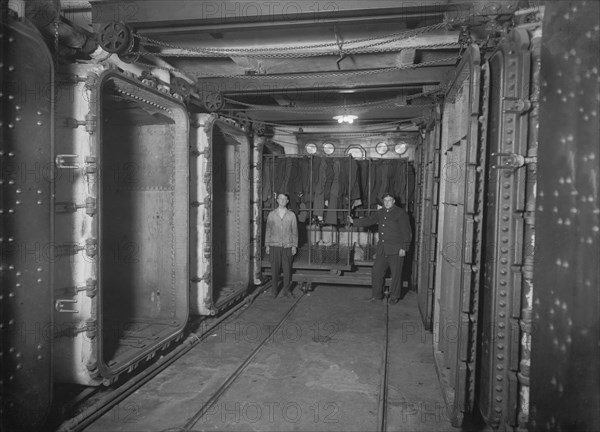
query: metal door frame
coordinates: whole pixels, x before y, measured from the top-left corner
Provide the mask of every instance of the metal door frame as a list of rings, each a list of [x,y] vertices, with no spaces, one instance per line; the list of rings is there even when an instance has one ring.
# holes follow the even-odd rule
[[[467,119],[465,133],[456,143],[441,143],[464,148],[459,154],[458,166],[464,182],[464,187],[456,189],[458,206],[462,203],[460,211],[460,220],[454,221],[453,226],[457,226],[462,231],[456,240],[460,241],[458,247],[457,261],[460,265],[455,265],[456,283],[455,316],[446,317],[442,312],[440,300],[448,295],[442,286],[448,281],[442,279],[442,271],[449,265],[444,253],[445,221],[448,217],[445,206],[440,205],[438,239],[438,264],[436,271],[434,314],[434,359],[447,407],[448,417],[454,426],[461,426],[464,414],[472,411],[474,406],[477,346],[477,283],[481,250],[477,243],[477,232],[481,220],[477,215],[481,202],[477,202],[481,192],[474,187],[481,182],[481,151],[479,118],[480,114],[480,57],[478,45],[470,45],[456,70],[454,79],[446,95],[446,101],[452,100],[459,87],[468,82]],[[447,331],[451,324],[455,330],[455,348],[447,344],[449,335]],[[440,204],[447,193],[446,180],[440,183]],[[442,156],[441,163],[444,167],[446,157]],[[442,131],[442,140],[446,138]]]

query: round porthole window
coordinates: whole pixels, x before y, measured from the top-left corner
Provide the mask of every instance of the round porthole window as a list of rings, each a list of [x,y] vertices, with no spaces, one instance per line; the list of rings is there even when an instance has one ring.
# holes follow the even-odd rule
[[[400,155],[404,154],[408,150],[408,146],[407,143],[403,142],[401,143],[396,144],[394,149],[396,153]]]
[[[335,146],[331,143],[329,143],[327,142],[323,144],[323,150],[325,154],[330,155],[335,151]]]
[[[379,155],[383,155],[388,152],[388,147],[386,143],[385,142],[381,142],[376,145],[376,151]]]
[[[305,151],[309,154],[314,154],[317,152],[317,148],[316,144],[312,143],[307,143],[305,146]]]

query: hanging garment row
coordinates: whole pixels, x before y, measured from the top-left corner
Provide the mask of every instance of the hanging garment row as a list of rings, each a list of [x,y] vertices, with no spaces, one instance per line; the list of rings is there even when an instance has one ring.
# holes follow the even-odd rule
[[[263,181],[262,185],[263,209],[274,208],[276,194],[285,193],[290,197],[290,209],[297,214],[300,222],[305,222],[310,212],[326,224],[343,224],[350,208],[375,209],[385,191],[393,193],[398,203],[406,208],[412,201],[414,196],[415,178],[413,166],[404,159],[364,160],[356,160],[350,157],[301,157],[290,155],[278,156],[266,156],[263,162]]]

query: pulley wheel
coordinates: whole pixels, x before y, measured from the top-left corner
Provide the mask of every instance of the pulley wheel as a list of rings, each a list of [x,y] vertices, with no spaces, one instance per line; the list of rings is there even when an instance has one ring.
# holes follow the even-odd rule
[[[234,116],[236,120],[240,125],[243,129],[247,131],[251,123],[247,115],[243,112],[238,112]]]
[[[174,88],[175,91],[185,98],[189,96],[190,95],[192,91],[192,87],[190,83],[183,79],[178,77],[174,77],[172,81]]]
[[[223,109],[225,104],[222,96],[220,92],[207,92],[203,94],[203,99],[202,101],[205,108],[210,112],[217,112]]]
[[[104,25],[101,29],[99,39],[100,46],[106,51],[110,53],[115,53],[122,54],[129,50],[133,43],[133,38],[131,30],[123,23],[116,22],[112,22]]]
[[[266,134],[267,128],[266,124],[261,122],[254,122],[253,125],[253,129],[258,136],[263,136]]]
[[[128,64],[137,62],[138,61],[140,57],[140,53],[125,53],[123,54],[118,54],[119,58],[119,59]]]

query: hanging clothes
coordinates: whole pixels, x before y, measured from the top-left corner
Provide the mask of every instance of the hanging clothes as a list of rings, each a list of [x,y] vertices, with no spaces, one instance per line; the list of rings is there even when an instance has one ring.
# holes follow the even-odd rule
[[[340,176],[340,169],[341,163],[339,159],[334,159],[332,164],[333,168],[333,175],[330,188],[329,195],[329,203],[328,208],[333,209],[327,211],[325,217],[325,223],[333,225],[337,225],[337,213],[336,209],[338,208],[338,200],[340,188],[340,183],[344,181]]]
[[[389,161],[379,161],[381,162],[378,166],[378,170],[377,174],[378,180],[378,189],[376,193],[376,199],[380,202],[384,193],[386,193],[389,186],[389,181],[388,177],[389,171]]]
[[[274,187],[273,194],[285,193],[285,184],[287,183],[286,176],[286,159],[278,157],[276,157],[274,161]]]
[[[369,166],[370,162],[367,160],[359,160],[358,163],[358,173],[360,188],[361,199],[365,207],[369,207],[369,201],[368,203],[369,197]]]
[[[288,181],[286,187],[287,193],[289,196],[290,209],[295,213],[298,214],[300,199],[301,192],[302,188],[301,182],[299,178],[299,159],[295,158],[287,158],[288,163],[286,165],[286,170],[289,165],[289,172]]]
[[[318,181],[313,184],[314,192],[314,201],[313,205],[314,211],[314,215],[322,217],[324,213],[325,201],[325,185],[327,173],[327,166],[325,160],[322,158],[313,158],[313,171],[318,171]]]
[[[398,205],[405,204],[406,200],[406,160],[399,159],[394,161],[395,166],[393,173],[394,178],[393,180],[394,184],[393,191],[394,195],[398,201]]]
[[[370,183],[370,198],[369,207],[374,209],[378,201],[378,195],[381,185],[380,166],[382,161],[378,160],[379,161],[371,161],[370,172],[371,170],[370,176],[371,174]]]
[[[354,159],[350,159],[348,162],[348,169],[350,177],[350,183],[349,200],[352,201],[362,198],[360,190],[360,178],[358,170],[358,162]]]
[[[410,203],[411,207],[414,201],[415,191],[416,175],[414,166],[412,163],[408,164],[407,162],[407,169],[408,173],[407,180],[407,187],[406,208],[408,209]]]
[[[334,175],[334,162],[333,158],[324,158],[326,169],[324,188],[324,199],[328,204],[327,206],[329,207],[329,198],[331,187],[333,183]]]
[[[303,198],[301,202],[307,203],[311,201],[313,197],[310,197],[310,192],[311,170],[311,159],[308,157],[303,157],[300,161],[300,168],[301,189]]]

